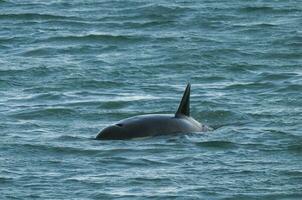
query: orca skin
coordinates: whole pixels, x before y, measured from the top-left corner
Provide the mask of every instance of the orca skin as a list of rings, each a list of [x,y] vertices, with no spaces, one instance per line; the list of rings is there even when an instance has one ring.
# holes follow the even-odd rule
[[[201,124],[190,116],[190,83],[188,83],[177,112],[174,114],[154,114],[142,115],[136,116],[122,120],[113,125],[109,126],[105,128],[97,135],[96,139],[101,140],[119,140],[136,138],[162,135],[177,134],[181,133],[204,132],[210,130],[210,128],[206,126]]]

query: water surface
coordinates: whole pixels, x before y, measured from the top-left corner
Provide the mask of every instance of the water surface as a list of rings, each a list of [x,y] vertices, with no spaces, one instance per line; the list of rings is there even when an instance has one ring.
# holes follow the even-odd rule
[[[36,1],[0,0],[0,199],[302,199],[302,105],[302,5],[300,1],[177,1],[140,1],[136,0],[118,1]],[[191,100],[191,113],[197,120],[215,128],[213,132],[202,134],[189,134],[125,141],[97,141],[93,139],[102,128],[123,118],[150,113],[175,113],[187,81],[192,83]]]

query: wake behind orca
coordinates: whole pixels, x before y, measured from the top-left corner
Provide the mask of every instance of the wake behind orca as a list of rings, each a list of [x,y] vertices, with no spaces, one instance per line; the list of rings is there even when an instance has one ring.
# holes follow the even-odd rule
[[[105,128],[97,135],[96,139],[101,140],[119,140],[135,138],[144,137],[163,135],[176,134],[182,133],[203,132],[210,130],[210,128],[205,125],[203,125],[191,117],[190,116],[190,84],[189,82],[184,93],[178,109],[175,114],[152,114],[142,115],[136,116],[122,120],[113,125],[109,126]]]

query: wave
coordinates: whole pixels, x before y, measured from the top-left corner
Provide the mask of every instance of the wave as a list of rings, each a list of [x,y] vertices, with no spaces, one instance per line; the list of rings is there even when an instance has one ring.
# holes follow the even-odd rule
[[[136,42],[143,41],[149,38],[147,38],[143,36],[127,35],[120,35],[102,34],[89,34],[85,35],[68,35],[64,36],[50,37],[41,41],[46,42],[101,42],[99,41],[108,42]],[[38,42],[42,42],[40,41],[35,41]]]
[[[26,110],[20,111],[18,113],[12,114],[9,116],[19,119],[32,119],[51,118],[59,118],[75,116],[76,115],[76,111],[72,109],[68,108],[44,108],[42,109],[31,109],[30,111]]]
[[[215,141],[207,141],[199,142],[195,143],[197,146],[211,148],[220,148],[224,149],[237,148],[238,146],[237,144],[229,141],[221,141],[217,140]]]
[[[52,144],[32,144],[24,143],[26,144],[17,143],[15,144],[9,144],[15,148],[19,148],[23,150],[21,151],[27,151],[37,153],[39,152],[42,153],[50,154],[49,153],[69,154],[76,155],[74,154],[87,155],[92,156],[97,154],[100,153],[100,150],[94,149],[86,149],[73,147],[61,146],[55,146]]]
[[[263,6],[248,6],[246,7],[240,8],[239,11],[243,13],[259,13],[259,12],[267,14],[272,13],[276,14],[278,13],[282,14],[281,13],[285,14],[283,13],[300,12],[302,11],[296,8],[277,7]]]
[[[60,55],[64,54],[75,55],[94,54],[95,52],[95,45],[94,47],[87,45],[83,45],[81,46],[61,47],[41,47],[33,49],[28,50],[24,50],[26,51],[19,54],[26,57],[52,57],[55,55]],[[107,51],[115,47],[111,46],[109,46],[104,48],[101,47],[99,50],[103,50]]]
[[[264,89],[273,88],[276,86],[273,83],[269,82],[252,82],[248,83],[235,83],[231,85],[226,86],[225,89],[229,90],[246,89],[252,89],[259,90]]]
[[[56,72],[56,70],[63,70],[61,69],[55,68],[44,66],[46,65],[39,65],[41,66],[33,67],[25,67],[6,69],[0,69],[0,75],[3,76],[7,76],[9,77],[14,76],[18,76],[18,78],[25,76],[34,77],[40,77],[45,76],[51,73]]]
[[[292,152],[302,153],[302,141],[298,142],[296,142],[297,144],[288,145],[286,148],[288,151],[294,151]]]
[[[5,36],[7,37],[0,37],[0,44],[7,44],[5,45],[10,44],[16,42],[20,42],[28,38],[24,37],[18,37],[14,36],[10,37]]]
[[[160,26],[165,25],[169,25],[175,22],[171,20],[163,20],[159,21],[151,20],[150,21],[134,22],[131,21],[122,23],[123,26],[133,28],[144,28]]]
[[[48,48],[39,48],[31,50],[27,50],[20,55],[28,57],[35,56],[46,56],[44,55],[54,56],[52,55],[59,53],[55,51],[59,50],[55,48],[51,48],[47,47]]]
[[[277,45],[282,47],[286,46],[291,47],[298,49],[301,49],[302,45],[302,36],[300,36],[298,32],[294,32],[293,31],[292,36],[286,36],[279,38],[279,37],[272,41],[273,45]]]
[[[236,28],[246,28],[242,30],[237,31],[240,32],[247,32],[247,33],[255,30],[255,28],[257,28],[261,29],[262,32],[263,30],[263,28],[269,28],[276,27],[280,24],[269,23],[265,22],[261,22],[257,23],[248,23],[234,24],[233,27]]]
[[[57,141],[63,141],[61,142],[70,141],[76,141],[84,139],[83,137],[73,136],[67,135],[64,135],[57,137],[52,140]]]
[[[134,13],[132,12],[140,14],[140,17],[143,17],[157,19],[172,19],[176,17],[180,14],[187,12],[193,11],[193,9],[188,7],[172,5],[172,6],[163,5],[153,4],[146,4],[148,5],[132,8],[126,8],[121,10],[122,13],[130,13],[128,12]]]
[[[0,19],[3,20],[41,20],[58,19],[67,19],[72,20],[70,19],[78,20],[80,19],[76,17],[72,17],[60,15],[45,14],[33,13],[20,13],[18,14],[12,13],[10,14],[0,14]]]
[[[297,73],[291,72],[275,73],[271,72],[263,72],[259,74],[259,80],[275,81],[284,80],[292,79],[293,78],[297,78],[297,76],[299,76]]]
[[[3,184],[8,182],[12,182],[14,179],[13,178],[0,176],[0,184]]]
[[[283,87],[276,90],[276,92],[280,93],[281,94],[286,94],[291,92],[293,93],[302,92],[302,84],[289,84],[285,86],[283,86]]]

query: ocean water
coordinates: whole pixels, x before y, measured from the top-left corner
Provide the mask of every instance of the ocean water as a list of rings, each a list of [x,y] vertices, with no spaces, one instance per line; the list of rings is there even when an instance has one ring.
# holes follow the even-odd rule
[[[302,5],[301,1],[262,0],[254,1],[236,0],[220,1],[204,0],[144,1],[134,0],[70,1],[0,0],[0,199],[302,199]],[[101,129],[124,118],[147,113],[175,113],[187,81],[191,83],[191,114],[197,120],[214,128],[212,132],[120,141],[98,141],[93,139]]]

